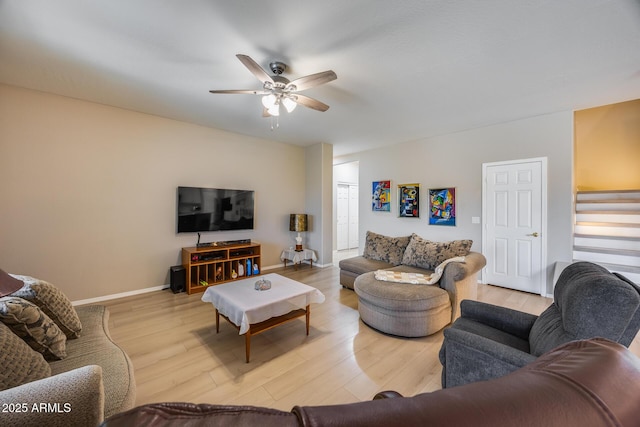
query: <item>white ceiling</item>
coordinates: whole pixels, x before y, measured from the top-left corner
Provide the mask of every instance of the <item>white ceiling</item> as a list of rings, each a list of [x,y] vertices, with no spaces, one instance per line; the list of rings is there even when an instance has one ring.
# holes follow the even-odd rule
[[[0,0],[0,82],[303,146],[321,142],[333,144],[336,155],[548,113],[575,110],[640,98],[640,0],[400,0],[318,0],[314,1],[256,0]],[[209,89],[261,89],[261,84],[234,55],[247,54],[267,70],[269,62],[280,59],[291,67],[286,74],[290,79],[330,69],[337,73],[338,80],[303,92],[332,106],[324,113],[300,107],[279,119],[279,128],[271,131],[270,119],[262,117],[260,98],[254,95],[213,95]]]

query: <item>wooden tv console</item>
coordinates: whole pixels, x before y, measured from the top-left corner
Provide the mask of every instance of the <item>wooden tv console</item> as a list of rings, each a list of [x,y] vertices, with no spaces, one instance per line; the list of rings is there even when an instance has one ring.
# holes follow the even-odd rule
[[[257,243],[246,243],[248,244],[214,245],[203,247],[187,247],[182,249],[182,264],[186,271],[186,290],[188,294],[202,292],[210,286],[250,277],[261,274],[261,245]],[[253,274],[254,265],[258,266],[259,274]],[[247,271],[247,261],[251,262],[251,272]],[[244,273],[241,277],[240,273]]]

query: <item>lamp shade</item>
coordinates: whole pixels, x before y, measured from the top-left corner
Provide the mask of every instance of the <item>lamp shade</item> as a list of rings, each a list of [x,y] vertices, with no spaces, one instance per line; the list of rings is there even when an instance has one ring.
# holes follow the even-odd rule
[[[302,232],[308,230],[307,214],[290,214],[290,219],[289,230],[292,231]]]
[[[286,109],[288,113],[290,113],[296,108],[297,104],[292,98],[288,97],[284,97],[282,100],[282,103]]]
[[[278,115],[279,117],[280,111],[279,105],[277,102],[267,109],[269,115],[277,117]]]
[[[276,102],[276,98],[275,95],[271,94],[267,95],[262,97],[262,103],[264,107],[268,109],[274,106]]]

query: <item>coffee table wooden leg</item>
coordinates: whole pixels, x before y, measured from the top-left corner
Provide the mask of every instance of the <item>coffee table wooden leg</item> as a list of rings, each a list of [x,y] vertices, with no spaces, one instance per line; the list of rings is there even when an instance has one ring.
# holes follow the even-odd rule
[[[245,338],[246,356],[246,363],[249,363],[250,359],[250,345],[251,335],[250,330],[245,334]]]
[[[306,308],[306,335],[309,335],[310,327],[310,305],[307,305]]]
[[[216,309],[216,333],[219,333],[219,327],[220,315],[218,309]]]

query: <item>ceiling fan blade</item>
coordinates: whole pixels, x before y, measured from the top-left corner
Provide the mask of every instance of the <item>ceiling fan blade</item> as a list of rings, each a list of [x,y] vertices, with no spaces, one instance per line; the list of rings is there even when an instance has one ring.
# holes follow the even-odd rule
[[[263,84],[267,82],[274,83],[272,77],[268,75],[266,71],[256,63],[253,59],[246,55],[236,54],[237,58],[251,71],[254,76],[260,80]]]
[[[249,94],[262,95],[270,93],[271,92],[260,90],[211,90],[208,92],[216,94]]]
[[[318,86],[337,79],[337,75],[333,71],[329,70],[299,78],[290,82],[287,86],[289,87],[295,84],[296,88],[296,91],[301,91],[313,87]]]
[[[323,112],[329,109],[329,106],[315,99],[311,98],[307,96],[297,94],[293,97],[295,97],[295,102],[300,105],[319,111]]]
[[[262,116],[263,117],[271,117],[271,114],[269,114],[268,109],[263,107]]]

